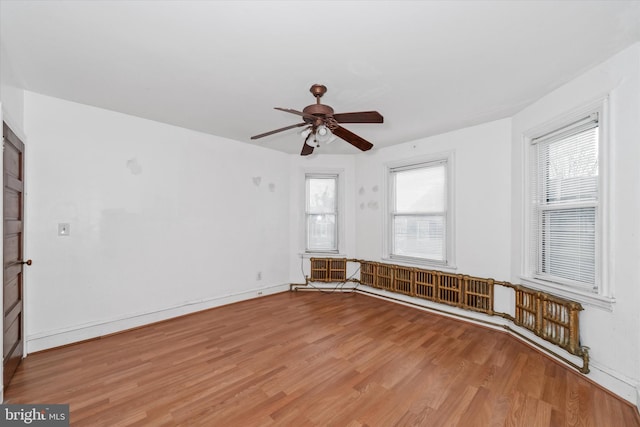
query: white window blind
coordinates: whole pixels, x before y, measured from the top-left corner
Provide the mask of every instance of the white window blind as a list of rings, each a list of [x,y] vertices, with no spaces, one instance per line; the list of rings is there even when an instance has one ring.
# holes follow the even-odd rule
[[[599,128],[597,113],[532,140],[531,195],[531,221],[531,264],[535,278],[570,286],[593,289],[597,288],[597,265],[599,184],[598,179]]]
[[[338,223],[337,183],[338,177],[335,175],[306,175],[306,252],[338,252]]]
[[[447,169],[446,160],[429,163],[391,169],[390,173],[392,194],[391,215],[391,241],[390,256],[398,258],[417,258],[442,263],[446,263],[447,197]]]

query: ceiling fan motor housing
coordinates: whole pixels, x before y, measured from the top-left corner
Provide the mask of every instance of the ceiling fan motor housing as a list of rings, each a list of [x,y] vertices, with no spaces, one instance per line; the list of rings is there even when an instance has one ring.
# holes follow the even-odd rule
[[[334,112],[333,108],[329,106],[321,104],[313,104],[308,106],[303,109],[303,113],[308,115],[312,115],[317,117],[320,119],[322,119],[333,116]],[[311,117],[305,116],[304,121],[308,123],[313,124],[314,120]]]

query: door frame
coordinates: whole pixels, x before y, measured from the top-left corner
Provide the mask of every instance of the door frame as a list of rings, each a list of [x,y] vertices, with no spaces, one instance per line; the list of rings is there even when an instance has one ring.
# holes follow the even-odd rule
[[[0,403],[4,403],[4,380],[0,385]],[[2,176],[4,176],[4,149],[2,149],[2,154],[0,155],[0,159],[2,166],[1,168]],[[0,378],[4,378],[4,361],[2,358],[0,365]],[[4,116],[3,112],[2,103],[0,99],[0,123],[4,123]],[[0,316],[0,330],[4,331],[4,316]],[[4,259],[4,245],[0,245],[0,259]],[[4,307],[4,291],[0,295],[0,307]],[[4,196],[0,200],[0,212],[4,212],[4,207],[3,203]],[[0,225],[0,232],[4,237],[4,220]],[[1,136],[0,134],[0,139],[2,143],[2,147],[4,147],[4,132],[3,130]]]
[[[23,338],[22,342],[23,352],[23,359],[27,357],[27,342],[25,334],[26,328],[25,326],[26,322],[26,294],[24,284],[25,283],[28,269],[23,269],[23,292],[22,299],[23,303],[22,314],[22,328],[21,333]],[[15,123],[6,116],[2,107],[2,103],[0,100],[0,123],[6,124],[23,143],[25,147],[23,154],[26,150],[25,137],[20,127],[15,125]],[[26,241],[25,237],[26,223],[24,214],[26,211],[26,184],[23,190],[23,215],[22,244],[23,256],[26,251]],[[0,134],[2,143],[0,156],[2,177],[4,177],[4,128]],[[4,380],[0,384],[0,403],[4,403]],[[0,357],[0,374],[0,378],[4,378],[4,359]],[[0,212],[4,212],[4,202],[4,197],[0,197]],[[0,231],[4,237],[4,213],[3,214],[3,219],[0,223]],[[4,316],[0,316],[0,330],[4,331]],[[4,297],[3,292],[0,292],[0,307],[4,307]],[[4,259],[4,245],[0,245],[0,259]],[[23,157],[23,173],[26,174],[26,161]],[[1,278],[4,284],[4,273]]]

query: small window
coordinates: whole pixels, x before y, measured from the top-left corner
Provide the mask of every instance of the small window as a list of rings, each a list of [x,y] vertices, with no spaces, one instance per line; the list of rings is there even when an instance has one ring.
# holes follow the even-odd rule
[[[529,181],[531,198],[530,207],[530,277],[563,286],[598,292],[600,266],[598,260],[600,240],[600,167],[599,163],[600,141],[600,127],[598,114],[594,113],[570,124],[557,128],[546,134],[531,140],[530,151],[530,174]]]
[[[306,174],[306,252],[338,252],[338,199],[337,195],[338,185],[338,175],[312,175]]]
[[[390,243],[389,254],[391,258],[411,260],[439,264],[447,264],[449,260],[448,254],[450,250],[449,245],[450,213],[448,199],[448,163],[446,159],[432,162],[389,168],[390,208],[390,216],[389,225]]]

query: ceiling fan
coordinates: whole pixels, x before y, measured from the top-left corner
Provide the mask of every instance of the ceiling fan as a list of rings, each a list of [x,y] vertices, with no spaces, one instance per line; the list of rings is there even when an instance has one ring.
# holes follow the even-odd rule
[[[319,147],[321,143],[331,143],[336,136],[342,139],[363,151],[371,149],[374,145],[343,127],[340,123],[383,123],[383,116],[376,111],[371,111],[340,113],[335,114],[332,107],[320,103],[320,98],[328,91],[325,85],[314,84],[309,90],[316,99],[316,103],[305,107],[302,112],[292,109],[275,107],[275,109],[302,116],[303,122],[281,128],[250,137],[254,140],[297,127],[308,126],[300,133],[304,140],[301,155],[305,156],[313,153],[315,147]]]

